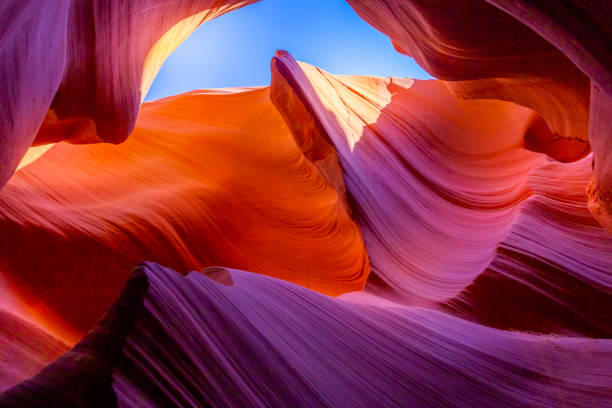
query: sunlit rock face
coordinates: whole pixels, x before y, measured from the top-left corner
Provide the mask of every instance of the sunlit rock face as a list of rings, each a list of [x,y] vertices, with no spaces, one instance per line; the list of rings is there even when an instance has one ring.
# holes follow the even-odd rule
[[[426,2],[418,0],[347,0],[357,13],[375,27],[390,37],[398,51],[412,56],[434,76],[450,81],[446,85],[460,97],[508,100],[538,111],[546,121],[553,134],[543,138],[533,138],[527,146],[562,161],[572,161],[584,157],[590,149],[585,143],[595,146],[594,157],[603,156],[607,158],[609,130],[600,126],[605,110],[602,106],[612,104],[612,58],[609,50],[612,46],[612,33],[608,23],[612,17],[612,6],[605,0],[591,2],[569,1],[562,4],[536,0],[509,1],[503,0],[445,2],[441,1]],[[612,197],[609,193],[611,183],[605,160],[594,160],[595,173],[589,192],[590,207],[595,217],[610,231],[612,220]],[[590,95],[594,95],[600,100],[590,103]]]
[[[280,51],[272,58],[270,87],[194,91],[141,105],[141,100],[163,59],[200,23],[251,1],[141,1],[10,1],[0,6],[0,82],[8,91],[0,96],[2,158],[0,209],[0,406],[98,406],[102,407],[215,406],[605,407],[612,405],[612,271],[610,126],[610,5],[604,1],[589,2],[501,1],[348,0],[361,17],[391,38],[399,52],[411,55],[438,80],[333,75]]]
[[[299,149],[283,119],[270,100],[268,88],[202,92],[173,97],[143,105],[134,131],[128,141],[117,146],[106,144],[79,145],[58,144],[34,163],[18,171],[0,193],[0,227],[9,239],[0,251],[2,270],[7,278],[35,295],[81,331],[89,329],[114,300],[133,266],[144,259],[154,260],[184,272],[213,265],[226,265],[289,280],[325,294],[334,295],[362,289],[369,272],[368,259],[358,226],[352,219],[342,188],[331,184],[326,177],[342,182],[342,173],[334,153],[324,175]]]
[[[546,119],[552,131],[560,137],[588,141],[587,129],[588,119],[589,79],[560,51],[527,26],[493,5],[483,1],[461,1],[378,0],[374,1],[348,0],[356,12],[372,25],[390,37],[398,51],[414,57],[420,65],[437,78],[449,81],[448,86],[461,97],[509,100],[536,110]]]
[[[272,95],[279,109],[299,127],[292,105],[283,104],[288,94],[300,99],[312,115],[302,121],[321,123],[319,137],[328,137],[336,147],[344,172],[346,187],[362,230],[374,274],[381,282],[371,279],[368,290],[411,304],[457,309],[461,315],[496,327],[543,332],[578,333],[607,336],[612,334],[607,316],[611,301],[612,239],[588,211],[585,190],[591,170],[589,157],[572,164],[552,163],[544,156],[525,150],[525,137],[548,130],[532,110],[507,102],[487,100],[462,101],[453,97],[442,82],[335,76],[294,60],[282,52],[273,60]]]
[[[322,131],[335,145],[345,172],[345,183],[354,203],[374,267],[389,285],[424,298],[437,300],[455,296],[489,263],[496,246],[510,227],[514,216],[513,207],[527,195],[524,182],[527,173],[546,159],[522,149],[523,137],[536,117],[532,111],[509,103],[494,101],[463,103],[449,94],[442,82],[332,76],[306,64],[299,64],[285,53],[273,61],[272,95],[283,92],[298,94],[311,109],[311,114],[322,123]],[[296,86],[274,89],[285,78]],[[288,109],[277,102],[280,111]]]
[[[200,24],[238,7],[252,3],[256,0],[180,0],[176,1],[152,0],[121,1],[105,0],[84,1],[72,0],[6,0],[0,6],[1,39],[0,56],[0,86],[3,90],[0,99],[0,185],[4,185],[32,143],[41,144],[67,140],[73,143],[120,142],[126,139],[133,127],[140,104],[153,78],[167,56]]]

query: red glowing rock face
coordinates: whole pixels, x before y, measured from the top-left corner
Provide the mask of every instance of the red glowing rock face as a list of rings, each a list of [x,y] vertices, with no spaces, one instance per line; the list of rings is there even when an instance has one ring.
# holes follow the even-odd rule
[[[144,259],[161,262],[183,272],[212,265],[227,265],[288,280],[329,295],[362,289],[369,272],[368,259],[357,224],[351,219],[345,198],[299,150],[281,116],[271,103],[268,88],[241,91],[195,92],[143,105],[134,131],[128,141],[117,146],[106,144],[80,145],[58,144],[36,162],[16,173],[0,194],[1,229],[11,236],[12,245],[0,249],[4,275],[29,290],[81,331],[89,329],[114,300],[133,266]],[[45,259],[46,279],[36,279],[40,272],[40,259]],[[336,162],[336,174],[329,174],[342,182],[341,170]],[[77,306],[87,302],[87,309]]]
[[[197,24],[252,1],[106,1],[9,2],[1,6],[0,84],[10,87],[0,98],[2,160],[0,212],[0,406],[225,406],[604,407],[612,404],[612,201],[610,55],[609,3],[567,1],[557,8],[545,1],[491,1],[348,0],[361,17],[390,37],[399,51],[411,55],[440,80],[333,75],[279,52],[272,60],[270,87],[196,91],[141,105],[141,97],[165,57]],[[11,175],[28,146],[60,141],[41,157]]]

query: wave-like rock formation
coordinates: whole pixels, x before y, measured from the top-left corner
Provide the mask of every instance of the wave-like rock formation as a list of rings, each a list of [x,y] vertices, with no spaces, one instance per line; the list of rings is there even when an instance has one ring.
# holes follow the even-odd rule
[[[288,55],[281,54],[273,60],[272,96],[282,92],[295,93],[322,126],[320,137],[329,137],[336,148],[343,169],[347,190],[355,207],[374,268],[390,285],[422,297],[437,300],[455,296],[490,262],[495,247],[512,224],[512,206],[525,196],[524,179],[528,171],[546,159],[521,148],[523,136],[536,118],[532,111],[502,101],[462,102],[450,95],[441,82],[333,76],[305,64],[299,64]],[[288,120],[296,120],[291,107],[276,103]]]
[[[449,81],[448,86],[454,88],[461,97],[509,100],[536,110],[546,119],[553,132],[563,137],[588,141],[587,131],[588,115],[589,81],[565,55],[531,29],[496,7],[484,1],[461,0],[450,2],[439,0],[430,1],[410,0],[377,0],[373,1],[349,0],[349,4],[368,22],[391,38],[398,51],[414,57],[419,64],[435,77]]]
[[[561,161],[571,161],[582,158],[590,148],[585,143],[595,146],[594,157],[608,155],[609,130],[592,124],[602,122],[597,117],[603,113],[601,106],[611,104],[612,55],[609,50],[612,43],[612,33],[607,23],[612,17],[612,7],[604,0],[586,3],[578,1],[565,1],[560,4],[538,0],[507,1],[503,0],[472,1],[464,0],[450,2],[410,0],[348,0],[357,13],[375,27],[390,37],[398,51],[414,57],[431,75],[450,81],[446,84],[460,97],[508,100],[535,109],[546,120],[554,136],[534,139],[531,144],[534,150],[544,152]],[[606,167],[609,160],[594,161],[594,167],[603,166],[595,171],[589,194],[590,208],[600,223],[612,232],[612,197],[609,193],[612,183]],[[591,94],[600,100],[590,103]]]
[[[201,23],[256,0],[147,0],[125,1],[103,0],[86,1],[72,0],[6,0],[0,6],[0,87],[3,91],[0,95],[0,186],[5,184],[30,146],[35,142],[39,144],[68,140],[74,143],[92,143],[101,141],[117,143],[125,140],[133,127],[140,104],[163,61]]]
[[[320,170],[299,149],[283,119],[270,100],[268,87],[250,90],[199,91],[145,104],[130,139],[121,145],[98,144],[86,145],[58,144],[37,161],[18,171],[0,193],[0,230],[4,244],[0,249],[0,267],[5,277],[36,297],[81,331],[89,329],[104,312],[117,295],[131,268],[144,259],[154,260],[182,272],[214,265],[226,265],[282,278],[330,295],[362,289],[369,272],[368,259],[358,226],[352,219],[343,192],[342,173],[334,153],[325,161],[325,170]],[[86,302],[87,308],[77,307]]]
[[[0,407],[90,406],[111,407],[203,406],[446,407],[611,407],[612,403],[612,147],[611,7],[607,1],[481,0],[347,0],[361,17],[390,37],[398,51],[412,56],[438,80],[333,75],[280,52],[272,59],[270,87],[195,91],[140,105],[153,77],[169,53],[202,22],[255,1],[223,0],[131,1],[9,0],[0,4],[0,125]]]
[[[511,406],[530,407],[553,406],[604,406],[611,398],[608,369],[612,358],[612,345],[609,341],[514,333],[479,326],[438,312],[416,307],[361,305],[328,297],[284,281],[236,270],[214,270],[226,280],[221,282],[195,272],[184,277],[156,264],[145,264],[135,271],[120,298],[100,324],[75,348],[36,376],[1,395],[0,402],[7,407],[42,406],[50,402],[59,406],[83,406],[88,400],[95,406],[143,407],[176,406],[271,407],[304,406],[340,407],[347,406]],[[85,352],[87,359],[78,358]]]
[[[524,139],[535,132],[549,131],[534,112],[514,104],[498,101],[461,101],[452,97],[441,82],[334,76],[280,53],[273,61],[272,94],[280,111],[297,126],[296,119],[320,123],[318,138],[329,138],[335,147],[344,171],[346,187],[360,224],[374,273],[391,292],[397,292],[409,302],[422,305],[437,302],[456,304],[456,296],[472,307],[473,316],[495,327],[548,332],[573,332],[607,336],[612,335],[608,314],[611,307],[612,275],[612,239],[588,212],[585,190],[591,170],[589,158],[571,164],[551,163],[543,156],[526,151]],[[296,104],[287,104],[285,93],[301,101],[311,117],[295,115]]]

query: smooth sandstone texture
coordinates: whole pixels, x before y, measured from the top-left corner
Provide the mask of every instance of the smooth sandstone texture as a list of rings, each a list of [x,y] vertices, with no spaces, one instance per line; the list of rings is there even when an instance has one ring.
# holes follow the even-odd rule
[[[559,163],[524,149],[533,133],[548,131],[534,111],[510,103],[498,101],[461,101],[452,97],[441,81],[415,81],[402,79],[336,76],[295,60],[286,53],[279,53],[272,63],[272,96],[278,108],[298,129],[311,123],[320,124],[312,137],[330,141],[336,148],[343,169],[347,193],[362,231],[373,271],[366,290],[397,302],[430,307],[456,313],[465,318],[503,329],[609,337],[612,331],[608,316],[612,303],[612,239],[589,212],[585,190],[591,173],[591,157],[569,164]],[[296,115],[296,103],[286,104],[292,98],[300,100],[308,114]]]
[[[491,261],[496,246],[511,227],[516,206],[527,194],[523,183],[527,172],[546,161],[544,157],[522,149],[524,135],[538,115],[528,109],[500,101],[460,101],[450,95],[441,81],[416,81],[408,79],[334,76],[308,65],[296,62],[288,54],[282,53],[273,60],[272,96],[282,93],[296,94],[310,109],[309,114],[323,125],[319,138],[328,137],[335,146],[344,171],[345,183],[363,232],[366,245],[376,273],[393,287],[426,299],[439,300],[454,296],[469,284]],[[277,108],[287,117],[298,121],[292,111],[276,97]],[[280,79],[289,78],[296,86],[288,87]]]
[[[349,0],[347,1],[364,20],[389,37],[398,51],[411,56],[426,70],[437,78],[444,80],[468,80],[492,78],[505,78],[538,77],[555,70],[566,68],[570,63],[567,57],[535,32],[503,11],[483,0],[458,0],[450,2],[442,0]]]
[[[540,0],[522,0],[518,1],[496,0],[487,0],[531,28],[564,53],[592,81],[589,130],[589,138],[594,154],[594,175],[588,189],[591,209],[595,217],[612,233],[612,196],[610,192],[612,185],[609,169],[609,163],[611,158],[609,145],[612,138],[612,132],[609,125],[610,112],[612,112],[612,31],[609,22],[612,18],[612,8],[608,0],[599,0],[584,2],[578,0],[564,1],[560,5]]]
[[[612,8],[607,0],[550,2],[542,0],[518,0],[456,1],[452,2],[411,0],[348,0],[349,4],[368,22],[391,38],[398,51],[412,56],[434,76],[451,81],[447,84],[457,96],[471,98],[489,98],[509,100],[536,110],[546,121],[555,137],[534,138],[527,146],[561,161],[572,161],[580,159],[588,153],[587,141],[601,151],[595,152],[594,157],[606,156],[605,160],[594,161],[594,167],[601,165],[602,169],[596,169],[589,191],[590,205],[594,215],[606,229],[612,230],[612,198],[608,193],[612,181],[603,175],[607,173],[608,149],[602,147],[612,137],[608,128],[591,125],[601,123],[601,119],[589,117],[601,115],[601,101],[589,101],[598,91],[590,92],[591,87],[612,98],[612,31],[608,23],[612,18]]]
[[[510,231],[496,249],[494,258],[483,273],[457,297],[444,303],[451,312],[492,327],[546,333],[557,333],[595,337],[612,337],[612,326],[609,316],[612,305],[612,238],[597,222],[589,210],[585,189],[591,175],[591,159],[588,157],[580,161],[568,164],[552,163],[540,166],[529,174],[526,181],[530,196],[520,204],[517,217]]]
[[[482,0],[468,1],[378,0],[374,1],[348,0],[356,12],[376,28],[390,37],[398,51],[411,56],[433,76],[449,81],[448,86],[460,97],[474,99],[500,99],[514,102],[534,109],[546,120],[553,133],[559,137],[584,142],[588,142],[587,122],[588,118],[589,80],[563,53],[522,23],[498,8]],[[546,149],[547,143],[542,143],[546,153],[557,159],[556,148]],[[585,145],[575,142],[574,150]]]
[[[589,214],[584,189],[590,174],[590,157],[569,165],[553,162],[523,147],[532,132],[543,132],[540,116],[528,109],[504,101],[462,101],[454,98],[442,82],[387,78],[334,76],[280,53],[273,59],[271,88],[193,92],[144,105],[132,138],[120,145],[56,145],[45,155],[18,172],[0,194],[3,238],[2,270],[7,278],[83,332],[109,306],[131,265],[148,258],[167,263],[182,272],[216,264],[242,268],[292,281],[321,292],[341,296],[351,316],[363,308],[377,307],[381,315],[418,306],[425,312],[443,316],[442,333],[458,321],[467,335],[476,329],[485,341],[498,344],[497,329],[569,336],[599,337],[610,337],[612,240]],[[130,367],[110,390],[110,376],[119,363],[119,342],[111,359],[86,345],[60,359],[34,379],[8,392],[6,401],[65,401],[65,397],[131,406],[194,402],[205,393],[219,405],[272,402],[278,405],[323,399],[330,406],[345,397],[364,407],[374,401],[350,384],[374,381],[386,372],[357,377],[342,368],[320,381],[341,384],[341,397],[292,384],[284,397],[270,397],[273,389],[260,395],[244,385],[226,395],[223,381],[286,384],[294,374],[306,375],[305,361],[278,375],[268,370],[262,354],[251,362],[263,373],[258,380],[233,377],[229,368],[219,365],[206,376],[214,385],[186,386],[183,380],[148,383],[147,376],[183,376],[175,366],[182,356],[166,355],[167,368]],[[559,394],[573,402],[606,400],[610,380],[604,376],[596,389],[564,384],[556,394],[519,378],[506,394],[448,400],[443,386],[429,398],[405,388],[387,392],[390,403],[425,404],[432,401],[459,406],[478,402],[517,403],[515,393],[523,395],[523,406],[542,400],[553,407]],[[236,286],[236,277],[220,268],[206,268],[202,273],[229,288]],[[141,322],[147,340],[163,336],[155,327],[175,319]],[[461,366],[428,368],[437,370],[470,383],[470,375]],[[439,353],[419,347],[419,340],[396,333],[406,347],[417,347],[420,358]],[[356,335],[325,332],[319,318],[313,317],[312,337]],[[305,337],[283,327],[271,329],[281,342]],[[160,359],[160,346],[146,346],[135,360]],[[247,346],[262,326],[258,323],[239,330]],[[199,340],[184,347],[186,355],[203,353]],[[84,382],[74,396],[61,388],[78,380]],[[377,351],[368,366],[387,365],[384,355]],[[560,373],[549,362],[535,371]],[[13,384],[32,372],[19,370],[11,379]],[[366,247],[374,270],[362,292],[369,267]],[[47,382],[46,391],[40,391],[41,378],[63,379]],[[525,353],[523,346],[512,345],[511,353]],[[486,376],[486,359],[475,376]],[[375,387],[389,388],[394,381],[383,381]],[[37,368],[54,357],[44,354]],[[427,388],[432,377],[418,377]],[[195,299],[190,313],[200,313]],[[319,354],[312,362],[331,358]]]
[[[299,406],[342,407],[400,406],[431,407],[518,406],[522,407],[563,406],[571,407],[606,406],[612,396],[612,377],[607,369],[612,362],[612,341],[516,333],[488,328],[419,307],[361,305],[328,297],[287,282],[243,271],[227,270],[233,284],[220,283],[196,272],[183,276],[156,264],[146,263],[135,271],[121,296],[101,323],[75,348],[35,377],[0,395],[0,403],[7,407],[36,407],[50,401],[58,405],[87,406],[147,407],[170,406],[276,407]],[[77,358],[84,351],[90,357],[86,361]]]
[[[496,99],[509,101],[533,109],[539,113],[543,119],[540,125],[541,131],[531,132],[525,136],[525,147],[530,150],[545,153],[556,160],[564,162],[571,162],[581,159],[591,152],[588,134],[589,110],[589,82],[587,78],[574,72],[562,78],[495,78],[467,81],[446,81],[446,86],[453,95],[463,99]],[[550,131],[546,131],[547,126]]]
[[[606,407],[612,405],[612,243],[611,144],[611,8],[608,1],[482,0],[348,0],[358,13],[443,82],[332,75],[281,52],[272,60],[272,83],[269,88],[196,91],[141,106],[141,101],[163,59],[200,23],[251,1],[180,0],[6,1],[0,10],[0,164],[0,187],[6,182],[30,145],[35,145],[0,194],[0,393],[0,406],[330,406],[435,406]],[[42,370],[87,331],[117,297],[105,316],[76,346]],[[123,145],[75,145],[82,143],[123,141]],[[144,260],[159,261],[140,265],[128,278],[129,269]]]
[[[593,154],[593,177],[588,187],[589,201],[589,207],[594,215],[599,221],[612,235],[612,120],[612,98],[594,85],[591,90],[591,98],[590,135],[591,143],[594,147]]]
[[[70,0],[6,0],[0,6],[0,86],[4,90],[0,95],[0,189],[4,186],[31,145],[51,143],[66,140],[72,143],[120,142],[126,139],[133,128],[140,104],[153,78],[165,59],[182,40],[202,23],[237,8],[254,2],[256,0],[141,0],[125,1],[103,0],[84,1]]]
[[[0,269],[8,279],[29,290],[81,331],[89,329],[116,296],[131,267],[144,259],[162,262],[184,272],[212,265],[223,265],[246,269],[292,281],[329,295],[362,289],[369,272],[369,264],[359,229],[352,219],[342,190],[333,186],[298,148],[282,118],[270,101],[268,88],[250,90],[198,91],[143,105],[136,127],[129,140],[120,145],[99,144],[86,146],[58,144],[40,159],[17,173],[0,193]],[[336,165],[334,177],[342,183],[341,169]],[[85,302],[88,308],[78,307]]]
[[[531,28],[561,51],[600,88],[612,98],[612,91],[612,28],[609,23],[612,18],[612,8],[608,0],[594,0],[587,2],[579,0],[568,0],[558,3],[552,3],[545,0],[486,0],[515,18],[522,23]]]
[[[0,90],[0,167],[0,189],[3,187],[32,143],[54,97],[62,78],[65,67],[67,34],[66,30],[70,1],[66,0],[43,0],[39,1],[5,0],[0,5]]]

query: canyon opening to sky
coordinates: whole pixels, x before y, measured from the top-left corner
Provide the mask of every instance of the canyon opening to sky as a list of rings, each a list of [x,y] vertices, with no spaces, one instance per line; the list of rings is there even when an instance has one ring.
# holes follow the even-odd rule
[[[0,407],[612,407],[612,157],[612,4],[607,0],[312,0],[4,0],[0,8]]]

